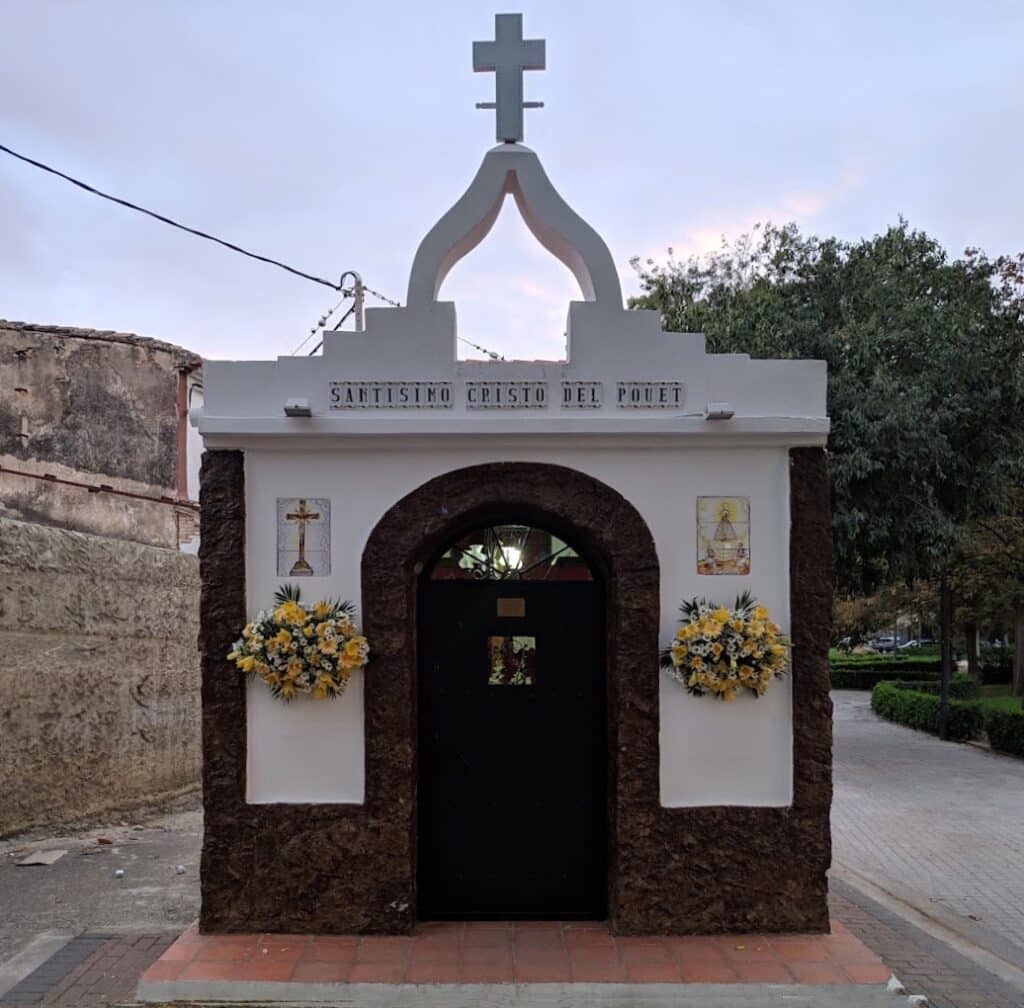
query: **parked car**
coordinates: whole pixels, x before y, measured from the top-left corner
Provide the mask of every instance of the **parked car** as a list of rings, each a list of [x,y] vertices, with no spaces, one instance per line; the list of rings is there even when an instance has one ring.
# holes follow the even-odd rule
[[[911,639],[904,643],[897,646],[898,651],[911,648],[918,648],[936,645],[936,641],[930,638],[923,637],[918,639]]]
[[[892,636],[881,636],[875,638],[869,642],[870,647],[879,652],[890,652],[896,650],[896,639]]]

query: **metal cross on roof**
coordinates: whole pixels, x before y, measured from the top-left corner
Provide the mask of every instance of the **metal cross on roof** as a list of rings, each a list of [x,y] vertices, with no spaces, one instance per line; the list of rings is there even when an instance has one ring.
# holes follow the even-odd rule
[[[499,142],[516,143],[524,138],[523,109],[543,107],[543,102],[523,102],[523,71],[545,69],[545,39],[524,40],[522,32],[522,14],[495,14],[495,41],[474,41],[473,46],[473,70],[479,72],[495,72],[495,102],[477,103],[476,108],[496,109],[496,137]]]

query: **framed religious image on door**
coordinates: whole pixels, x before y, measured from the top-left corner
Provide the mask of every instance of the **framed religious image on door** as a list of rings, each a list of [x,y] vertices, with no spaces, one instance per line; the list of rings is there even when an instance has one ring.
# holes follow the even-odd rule
[[[283,577],[321,577],[330,575],[331,563],[330,514],[330,500],[325,498],[277,498],[277,575]]]
[[[750,501],[748,497],[697,497],[697,573],[703,575],[748,575],[750,571]]]

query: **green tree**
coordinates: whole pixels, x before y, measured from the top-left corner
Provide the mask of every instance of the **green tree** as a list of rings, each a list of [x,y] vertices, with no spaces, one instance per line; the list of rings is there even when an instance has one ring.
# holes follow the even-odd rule
[[[948,579],[953,552],[971,520],[997,512],[1007,486],[1021,485],[1024,464],[1024,257],[991,260],[976,249],[953,261],[936,241],[902,221],[879,236],[854,242],[803,235],[795,225],[762,227],[711,255],[660,263],[633,261],[644,291],[630,306],[659,310],[668,329],[705,332],[709,352],[743,352],[755,357],[814,358],[827,360],[831,432],[828,444],[838,590],[851,595],[872,592],[881,584],[927,578]]]
[[[962,601],[962,606],[976,626],[993,621],[1000,623],[1011,622],[1014,628],[1015,648],[1013,670],[1013,690],[1015,695],[1024,698],[1024,490],[1017,488],[1007,492],[1002,508],[997,513],[976,519],[968,528],[955,557],[952,578],[954,586]]]

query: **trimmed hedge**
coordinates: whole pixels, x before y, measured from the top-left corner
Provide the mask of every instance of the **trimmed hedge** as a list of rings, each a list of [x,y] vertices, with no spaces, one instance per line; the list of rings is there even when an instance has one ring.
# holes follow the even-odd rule
[[[1016,756],[1024,756],[1024,708],[1017,710],[1005,710],[988,708],[984,714],[984,726],[993,749]]]
[[[874,655],[869,656],[852,656],[848,658],[835,658],[830,660],[830,664],[833,669],[877,669],[891,672],[900,671],[921,671],[940,670],[942,661],[938,657],[908,658],[897,659]]]
[[[950,682],[950,698],[957,700],[977,700],[981,698],[981,684],[967,675],[956,675]],[[903,689],[909,689],[937,696],[941,695],[941,681],[922,681],[914,680],[910,681],[888,680],[894,685]]]
[[[895,722],[914,728],[938,734],[940,709],[940,696],[918,690],[915,683],[896,683],[883,680],[872,690],[871,707],[879,715]],[[974,739],[984,727],[984,714],[979,704],[951,699],[947,727],[947,735],[950,740],[964,741]]]
[[[928,669],[916,670],[908,665],[899,664],[883,666],[857,667],[830,666],[831,689],[871,690],[882,681],[890,681],[896,676],[905,681],[909,680],[928,682],[937,682],[941,676],[938,668],[930,667]]]
[[[1012,648],[1003,648],[1001,649],[983,649],[980,656],[979,673],[982,682],[987,685],[1000,685],[1012,683],[1013,658],[1014,652]]]

